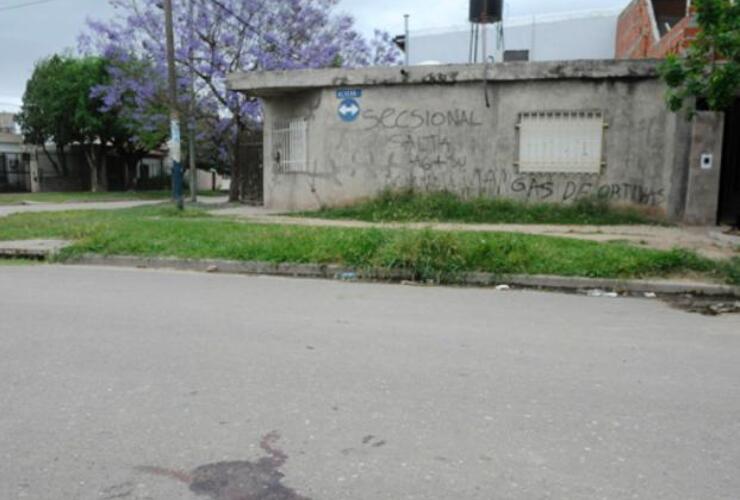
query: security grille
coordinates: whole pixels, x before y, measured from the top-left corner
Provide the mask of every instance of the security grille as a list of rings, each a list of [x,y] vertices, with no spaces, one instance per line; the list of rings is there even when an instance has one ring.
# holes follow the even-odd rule
[[[587,173],[596,174],[600,173],[602,163],[604,120],[601,112],[539,112],[521,114],[519,124],[519,171],[523,173]]]
[[[31,182],[29,160],[28,155],[17,153],[0,153],[0,192],[19,192],[31,190]]]
[[[293,120],[276,120],[272,129],[272,157],[280,172],[307,172],[307,123],[304,119],[297,119]]]

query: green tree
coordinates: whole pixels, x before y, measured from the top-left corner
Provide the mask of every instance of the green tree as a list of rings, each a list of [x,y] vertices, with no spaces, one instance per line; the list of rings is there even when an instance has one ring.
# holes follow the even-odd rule
[[[711,110],[723,110],[731,104],[740,90],[740,3],[736,0],[695,0],[693,7],[695,8],[699,32],[684,56],[670,55],[660,68],[661,73],[669,87],[667,98],[669,107],[674,111],[680,111],[688,98],[704,99]]]
[[[123,163],[124,177],[127,188],[132,188],[136,167],[147,154],[165,143],[169,133],[169,111],[165,81],[150,62],[133,54],[118,53],[117,57],[108,60],[107,69],[109,77],[107,82],[94,88],[92,94],[102,99],[104,105],[98,110],[105,114],[114,116],[115,120],[110,131],[110,144]]]
[[[28,83],[23,98],[23,105],[17,118],[26,142],[40,146],[57,172],[66,176],[68,172],[66,161],[66,148],[73,142],[79,139],[73,117],[68,111],[74,108],[74,93],[70,92],[69,81],[59,77],[67,71],[68,59],[55,55],[38,63]],[[47,144],[52,142],[56,145],[58,164],[47,149]]]
[[[90,172],[91,190],[96,191],[108,190],[108,158],[113,149],[122,160],[127,173],[146,153],[162,144],[166,138],[166,120],[162,119],[152,125],[151,116],[166,116],[166,109],[163,104],[153,103],[146,109],[133,101],[135,94],[123,88],[114,104],[110,102],[109,95],[100,90],[110,86],[114,76],[121,81],[127,73],[147,79],[149,70],[144,62],[131,59],[124,68],[119,64],[114,66],[109,60],[95,56],[79,57],[55,55],[38,63],[28,84],[18,119],[27,142],[41,146],[54,166],[67,175],[66,153],[74,143],[83,153]],[[59,167],[45,148],[51,141],[57,146]]]

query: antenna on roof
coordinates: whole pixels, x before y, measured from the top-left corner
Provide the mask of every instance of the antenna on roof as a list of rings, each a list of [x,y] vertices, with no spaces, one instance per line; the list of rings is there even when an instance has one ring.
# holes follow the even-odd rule
[[[482,55],[484,67],[483,80],[486,106],[490,107],[487,82],[488,78],[488,66],[489,62],[488,49],[488,39],[485,27],[489,24],[501,23],[503,15],[503,0],[470,0],[470,4],[469,19],[471,23],[471,37],[475,36],[475,41],[471,41],[471,46],[475,44],[475,56],[471,62],[477,62],[477,54],[478,34],[482,31]],[[497,47],[500,48],[502,44],[503,31],[499,29],[497,32]]]
[[[404,58],[405,66],[409,66],[410,62],[410,35],[409,22],[410,14],[404,14],[405,35],[404,42],[405,46],[404,49]]]

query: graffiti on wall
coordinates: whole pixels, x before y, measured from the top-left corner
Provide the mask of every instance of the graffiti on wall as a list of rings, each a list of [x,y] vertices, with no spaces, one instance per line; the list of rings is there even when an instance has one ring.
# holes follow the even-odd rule
[[[484,124],[476,119],[476,111],[463,109],[437,110],[405,109],[400,110],[392,107],[388,107],[382,110],[367,109],[362,114],[362,118],[369,123],[364,130],[385,129],[417,129],[425,127],[479,127]]]
[[[657,206],[667,201],[663,187],[635,182],[617,183],[607,182],[597,174],[520,174],[512,164],[496,165],[496,139],[486,135],[482,114],[478,110],[453,107],[445,109],[398,108],[390,106],[380,109],[366,108],[360,115],[354,129],[346,130],[328,138],[327,166],[335,176],[364,176],[367,185],[377,189],[410,187],[429,191],[448,190],[466,197],[504,196],[535,201],[570,202],[589,197],[598,197],[612,201]]]

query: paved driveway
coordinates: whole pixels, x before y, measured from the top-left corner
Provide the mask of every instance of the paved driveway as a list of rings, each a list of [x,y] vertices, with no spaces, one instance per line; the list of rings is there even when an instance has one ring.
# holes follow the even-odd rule
[[[604,299],[545,293],[420,287],[100,268],[0,266],[0,499],[274,500],[501,499],[737,499],[740,488],[740,319],[736,316],[709,318],[672,309],[660,302],[634,299]]]

